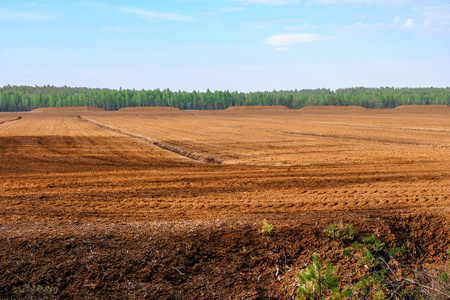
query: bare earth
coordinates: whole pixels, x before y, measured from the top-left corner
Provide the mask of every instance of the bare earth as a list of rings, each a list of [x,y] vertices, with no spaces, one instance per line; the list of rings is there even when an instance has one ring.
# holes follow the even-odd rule
[[[374,233],[393,245],[412,242],[421,261],[431,263],[444,262],[450,242],[450,110],[418,107],[406,109],[372,110],[351,107],[347,109],[314,108],[302,110],[154,111],[109,112],[93,111],[46,111],[23,113],[0,113],[0,297],[15,297],[14,291],[27,283],[51,287],[58,298],[164,298],[286,299],[294,297],[297,283],[295,275],[309,260],[311,252],[316,251],[331,258],[344,271],[346,265],[339,261],[339,242],[327,240],[322,230],[327,223],[343,221],[354,224],[361,234]],[[269,238],[257,234],[264,218],[276,226],[276,234]],[[251,259],[238,253],[245,246],[259,258]],[[371,223],[363,222],[370,216]]]

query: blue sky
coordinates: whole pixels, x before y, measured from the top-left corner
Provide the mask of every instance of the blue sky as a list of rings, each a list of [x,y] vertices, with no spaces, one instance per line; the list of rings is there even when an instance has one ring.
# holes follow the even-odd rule
[[[2,0],[0,4],[0,85],[43,85],[146,89],[167,88],[174,90],[225,90],[252,91],[318,88],[339,88],[361,86],[373,87],[388,86],[403,87],[450,86],[450,0],[192,0],[106,1],[98,0],[36,1]]]

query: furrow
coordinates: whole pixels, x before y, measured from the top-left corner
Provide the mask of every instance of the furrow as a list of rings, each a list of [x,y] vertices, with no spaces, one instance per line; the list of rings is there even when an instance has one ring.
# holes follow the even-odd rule
[[[1,120],[0,124],[4,124],[4,123],[16,121],[22,119],[22,117],[20,116],[18,117],[13,119],[2,121]]]
[[[398,141],[394,141],[387,139],[376,139],[364,138],[350,137],[340,136],[328,134],[321,134],[301,132],[295,131],[273,130],[266,130],[269,131],[276,132],[278,133],[295,135],[308,136],[327,138],[346,140],[361,141],[365,141],[369,142],[389,144],[406,145],[424,146],[428,147],[445,148],[449,148],[449,145],[443,145],[427,144],[414,142],[402,141],[396,142]]]
[[[122,134],[142,141],[147,143],[158,147],[162,149],[179,155],[192,160],[198,162],[213,164],[220,164],[225,163],[223,159],[198,153],[184,149],[156,140],[137,134],[128,131],[112,126],[104,124],[98,122],[81,116],[76,116],[81,120],[88,122],[97,126],[103,129],[108,130],[112,132]]]

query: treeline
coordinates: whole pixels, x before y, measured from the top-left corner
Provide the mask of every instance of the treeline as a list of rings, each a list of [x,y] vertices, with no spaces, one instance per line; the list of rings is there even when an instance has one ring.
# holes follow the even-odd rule
[[[231,106],[239,106],[282,105],[291,108],[298,108],[315,105],[323,106],[332,105],[344,106],[355,105],[362,106],[366,108],[392,108],[402,105],[418,104],[422,105],[433,104],[450,105],[450,88],[362,88],[364,87],[333,90],[325,89],[279,91],[265,92],[253,92],[247,93],[223,91],[190,92],[165,89],[146,90],[81,88],[46,86],[12,86],[8,85],[0,88],[0,111],[28,111],[36,108],[47,107],[82,106],[91,106],[98,107],[108,110],[117,110],[124,107],[147,106],[165,106],[174,107],[184,110],[204,110],[225,109]]]

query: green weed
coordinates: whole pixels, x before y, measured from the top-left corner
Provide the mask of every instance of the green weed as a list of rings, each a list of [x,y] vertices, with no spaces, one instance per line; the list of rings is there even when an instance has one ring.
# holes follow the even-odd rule
[[[257,231],[261,234],[265,234],[268,235],[272,233],[275,229],[275,226],[273,224],[269,224],[266,219],[265,221],[264,219],[262,227]]]
[[[353,226],[349,224],[345,224],[341,222],[342,223],[335,224],[337,223],[330,224],[324,228],[324,233],[329,237],[333,239],[335,239],[343,241],[353,241],[357,234],[357,232],[353,227]]]

